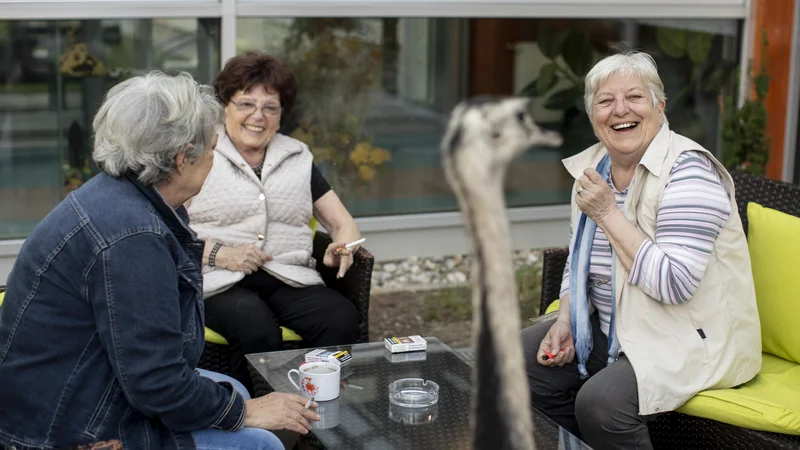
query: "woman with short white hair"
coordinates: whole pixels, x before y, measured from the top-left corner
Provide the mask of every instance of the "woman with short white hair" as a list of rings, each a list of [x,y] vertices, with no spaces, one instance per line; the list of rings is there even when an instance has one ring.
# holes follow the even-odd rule
[[[221,124],[221,110],[211,87],[198,85],[188,74],[172,76],[154,72],[124,81],[111,89],[94,119],[94,159],[103,171],[55,207],[27,238],[12,269],[0,315],[0,361],[0,448],[71,448],[111,440],[128,449],[283,449],[283,445],[268,429],[288,429],[305,434],[318,415],[304,407],[306,400],[300,396],[275,393],[251,400],[245,388],[230,377],[195,369],[204,347],[204,324],[201,263],[203,243],[190,228],[183,203],[199,192],[213,164],[213,149],[217,143],[216,127]]]
[[[523,330],[528,375],[533,405],[595,449],[652,449],[646,422],[656,414],[674,410],[702,390],[736,386],[752,379],[761,366],[760,329],[747,244],[735,202],[733,181],[723,166],[702,146],[670,130],[665,113],[666,95],[653,58],[645,53],[633,52],[606,57],[595,65],[585,78],[585,106],[599,143],[564,161],[565,167],[576,180],[572,197],[570,253],[563,275],[558,318]]]

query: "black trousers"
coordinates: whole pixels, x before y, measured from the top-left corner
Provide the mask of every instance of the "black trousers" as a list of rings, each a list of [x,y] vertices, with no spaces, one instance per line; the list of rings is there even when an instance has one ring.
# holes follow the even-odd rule
[[[647,426],[650,416],[639,416],[637,381],[629,359],[624,355],[607,367],[608,340],[601,330],[597,314],[593,314],[591,318],[593,333],[593,348],[586,366],[591,378],[581,381],[577,366],[577,357],[570,363],[560,367],[548,367],[537,363],[537,353],[541,342],[555,320],[537,324],[523,330],[522,335],[532,405],[596,450],[615,449],[652,449]]]
[[[228,290],[205,299],[206,325],[226,338],[230,344],[231,356],[231,375],[243,384],[254,395],[253,384],[247,367],[246,354],[279,350],[282,342],[282,333],[279,327],[284,326],[293,330],[301,336],[307,346],[312,347],[352,344],[357,340],[359,317],[355,304],[339,293],[322,285],[300,288],[291,287],[262,270],[260,270],[246,277]]]

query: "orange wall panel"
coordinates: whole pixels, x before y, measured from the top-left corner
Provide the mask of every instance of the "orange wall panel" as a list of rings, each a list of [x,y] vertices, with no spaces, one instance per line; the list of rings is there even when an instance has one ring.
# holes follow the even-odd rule
[[[789,86],[789,80],[792,49],[792,32],[794,12],[794,0],[754,0],[753,23],[753,68],[758,70],[764,49],[762,43],[763,32],[766,30],[769,43],[767,50],[767,70],[770,76],[770,86],[766,101],[766,107],[768,116],[767,133],[771,138],[769,160],[767,165],[766,174],[768,178],[778,179],[782,178],[784,147],[785,127]]]

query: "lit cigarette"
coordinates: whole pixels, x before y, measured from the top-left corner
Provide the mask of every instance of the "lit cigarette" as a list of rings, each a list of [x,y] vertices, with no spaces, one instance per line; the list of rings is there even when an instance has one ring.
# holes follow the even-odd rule
[[[310,407],[313,402],[315,397],[312,396],[307,402],[305,405],[306,410],[307,409],[310,408]]]
[[[345,245],[345,247],[337,249],[340,253],[343,249],[351,250],[356,246],[364,242],[365,242],[366,238],[362,238]]]

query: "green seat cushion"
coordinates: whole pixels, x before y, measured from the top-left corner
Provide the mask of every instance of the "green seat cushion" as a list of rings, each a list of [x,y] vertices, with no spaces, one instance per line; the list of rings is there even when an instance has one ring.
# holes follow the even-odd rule
[[[800,435],[800,365],[769,354],[764,353],[761,371],[749,382],[735,388],[704,391],[698,394],[677,410],[682,413],[715,420],[747,428],[796,435]]]
[[[5,291],[1,292],[0,293],[0,305],[2,305],[5,294]]]
[[[312,240],[315,235],[316,231],[318,227],[318,222],[316,218],[312,216],[313,217],[309,220],[308,225],[312,232]]]
[[[228,341],[221,335],[207,327],[205,327],[205,341],[221,345],[229,345]],[[284,327],[280,327],[282,332],[282,341],[302,341],[302,337],[292,330]]]
[[[800,315],[800,278],[796,270],[800,264],[800,218],[750,202],[747,211],[749,224],[748,241],[761,328],[763,351],[795,363],[800,363],[800,327],[797,326]]]
[[[560,299],[557,299],[551,303],[546,309],[545,313],[543,314],[547,314],[558,311],[560,307]]]

